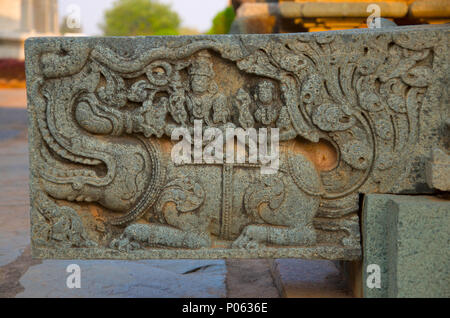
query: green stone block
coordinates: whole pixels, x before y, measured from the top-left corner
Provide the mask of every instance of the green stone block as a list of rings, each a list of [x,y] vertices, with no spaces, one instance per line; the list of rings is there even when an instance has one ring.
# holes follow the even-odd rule
[[[450,201],[428,196],[408,196],[371,194],[364,197],[362,230],[364,255],[363,262],[363,285],[364,297],[450,297],[450,252],[448,248],[450,241]],[[366,270],[370,264],[379,264],[381,284],[380,288],[369,288],[366,280],[374,277]]]

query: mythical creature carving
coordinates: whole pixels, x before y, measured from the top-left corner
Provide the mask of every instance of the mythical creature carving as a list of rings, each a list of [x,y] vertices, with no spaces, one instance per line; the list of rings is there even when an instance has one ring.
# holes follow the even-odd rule
[[[342,35],[333,33],[281,36],[274,40],[261,36],[236,37],[223,42],[210,38],[184,38],[179,46],[162,41],[158,47],[146,46],[145,39],[139,47],[128,46],[121,52],[120,40],[81,40],[81,44],[67,51],[68,39],[46,40],[46,44],[35,43],[38,62],[28,67],[30,108],[33,115],[33,185],[43,194],[34,198],[35,203],[56,201],[45,208],[35,207],[46,220],[51,220],[52,234],[46,235],[48,241],[72,241],[73,247],[92,244],[74,210],[61,202],[81,202],[101,207],[112,234],[106,245],[122,251],[160,247],[187,248],[211,248],[216,245],[232,249],[246,248],[335,246],[359,251],[358,192],[399,191],[410,186],[402,179],[407,177],[413,161],[403,162],[419,142],[422,108],[438,61],[442,61],[438,34],[432,31],[425,43],[401,32],[367,33]],[[263,176],[251,165],[216,164],[208,165],[175,165],[170,159],[171,135],[174,128],[185,127],[192,133],[194,120],[201,120],[205,128],[279,128],[281,145],[280,169],[275,175]],[[47,245],[41,238],[36,244]]]

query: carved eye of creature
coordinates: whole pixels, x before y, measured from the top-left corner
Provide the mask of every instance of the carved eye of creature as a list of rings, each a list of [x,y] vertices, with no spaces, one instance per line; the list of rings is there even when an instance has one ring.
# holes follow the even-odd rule
[[[172,67],[169,63],[162,61],[155,61],[148,66],[146,74],[150,82],[155,85],[160,86],[166,85],[169,81],[170,76],[172,72]]]
[[[156,67],[152,69],[152,75],[155,76],[160,77],[160,76],[165,74],[165,70],[161,67]]]

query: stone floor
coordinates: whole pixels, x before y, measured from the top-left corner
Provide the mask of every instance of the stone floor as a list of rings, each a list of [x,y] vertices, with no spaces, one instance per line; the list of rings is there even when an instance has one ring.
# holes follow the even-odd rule
[[[31,258],[29,236],[28,160],[26,99],[25,90],[0,90],[0,298],[7,297],[231,297],[266,298],[279,297],[280,292],[287,297],[344,297],[349,296],[345,291],[332,262],[320,261],[299,262],[299,260],[276,260],[278,266],[275,271],[270,260],[166,260],[120,261],[96,260],[87,261],[75,260],[35,260]],[[81,289],[70,289],[65,286],[68,275],[66,269],[69,264],[78,264],[81,269]]]

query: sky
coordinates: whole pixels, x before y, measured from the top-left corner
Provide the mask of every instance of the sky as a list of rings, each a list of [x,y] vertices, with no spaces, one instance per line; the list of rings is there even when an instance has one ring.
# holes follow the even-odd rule
[[[211,26],[212,20],[214,16],[228,5],[229,0],[158,0],[162,3],[171,4],[173,10],[178,13],[182,20],[182,26],[187,27],[194,28],[202,32],[207,31]],[[84,35],[101,35],[101,31],[97,25],[103,21],[103,14],[104,10],[110,8],[115,0],[58,0],[58,6],[60,22],[68,12],[73,4],[77,5],[80,9],[81,23]]]

